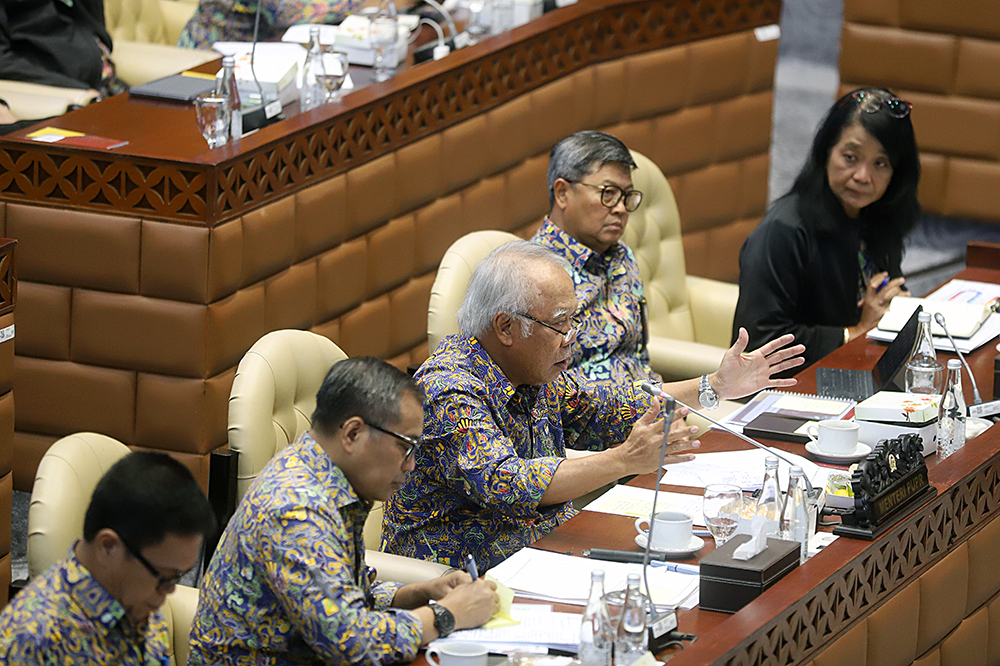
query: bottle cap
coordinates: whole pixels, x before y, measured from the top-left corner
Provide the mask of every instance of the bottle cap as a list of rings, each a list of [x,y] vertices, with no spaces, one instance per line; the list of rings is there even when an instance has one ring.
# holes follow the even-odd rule
[[[962,367],[961,361],[958,359],[949,359],[947,362],[947,369],[951,370],[956,369],[960,370]]]
[[[918,315],[918,322],[929,322],[931,316],[929,312],[925,311],[921,311]]]
[[[222,59],[222,63],[223,67],[229,66],[235,64],[235,60],[233,56],[226,56]]]
[[[794,476],[798,475],[799,476],[804,476],[804,472],[802,466],[792,466],[790,469],[790,475]]]
[[[779,464],[779,460],[776,456],[772,455],[767,455],[765,458],[765,462],[766,466],[776,466]]]

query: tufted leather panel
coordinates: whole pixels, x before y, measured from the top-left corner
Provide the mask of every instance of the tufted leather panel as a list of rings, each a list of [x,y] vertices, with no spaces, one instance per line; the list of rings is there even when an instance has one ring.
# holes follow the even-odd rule
[[[1000,222],[1000,202],[993,194],[1000,182],[1000,76],[1000,20],[995,3],[981,0],[957,3],[941,3],[934,0],[846,0],[840,62],[842,93],[863,85],[887,86],[914,104],[912,115],[923,168],[919,195],[923,208],[932,214]]]
[[[24,294],[29,297],[20,334],[14,378],[19,395],[15,444],[15,486],[28,489],[45,446],[61,436],[82,430],[105,432],[126,444],[168,450],[200,470],[209,451],[225,444],[225,400],[236,364],[257,339],[273,329],[300,328],[327,336],[350,355],[372,354],[403,368],[427,358],[426,315],[436,266],[453,241],[475,229],[496,229],[529,237],[548,210],[546,171],[550,147],[574,130],[597,127],[616,134],[655,163],[668,179],[680,213],[684,262],[689,275],[736,281],[738,248],[765,210],[772,79],[777,42],[758,42],[750,31],[627,57],[581,69],[482,114],[243,215],[202,226],[10,204],[0,205],[8,235],[19,237]]]

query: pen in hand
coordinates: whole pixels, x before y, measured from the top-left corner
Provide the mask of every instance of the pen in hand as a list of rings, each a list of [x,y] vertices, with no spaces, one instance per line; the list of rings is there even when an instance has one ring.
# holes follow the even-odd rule
[[[466,559],[466,571],[471,577],[473,581],[477,580],[479,576],[478,572],[478,568],[474,558],[470,553]]]

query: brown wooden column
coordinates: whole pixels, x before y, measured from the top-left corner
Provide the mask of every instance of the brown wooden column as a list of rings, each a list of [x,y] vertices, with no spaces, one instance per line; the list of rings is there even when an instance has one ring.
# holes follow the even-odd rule
[[[9,586],[11,582],[11,531],[13,488],[12,459],[14,426],[14,402],[12,389],[14,357],[14,310],[16,302],[16,279],[15,248],[17,240],[0,238],[0,516],[4,516],[0,524],[0,609],[7,603]]]

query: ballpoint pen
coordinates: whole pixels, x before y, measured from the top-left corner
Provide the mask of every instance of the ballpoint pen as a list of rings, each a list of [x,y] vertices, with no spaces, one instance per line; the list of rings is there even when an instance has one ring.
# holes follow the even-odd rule
[[[698,565],[694,565],[671,562],[655,561],[650,563],[652,566],[661,567],[673,572],[690,575],[700,575],[700,568]]]
[[[477,580],[479,576],[478,572],[478,568],[474,558],[471,554],[468,554],[466,558],[466,570],[469,574],[473,581]]]

